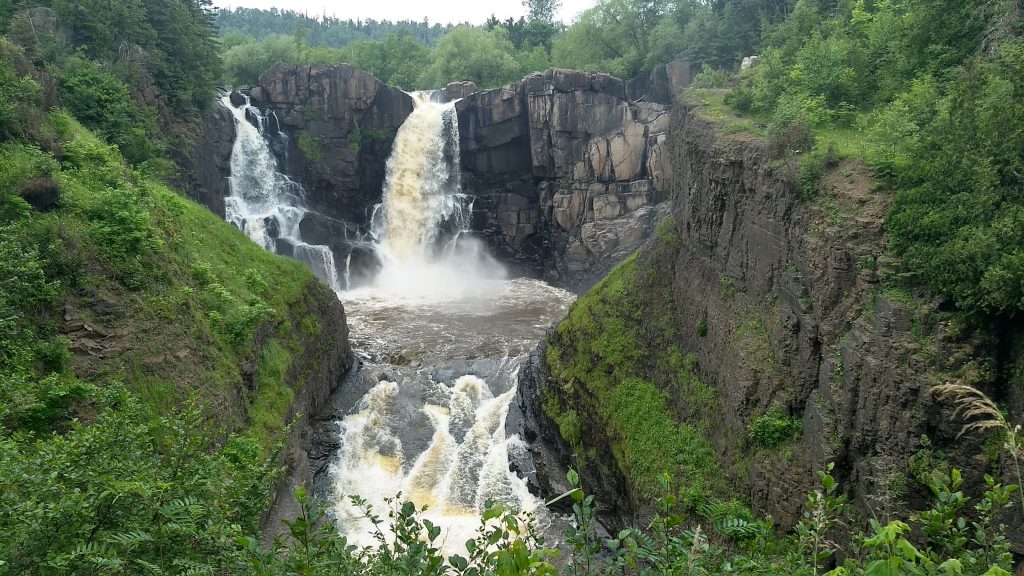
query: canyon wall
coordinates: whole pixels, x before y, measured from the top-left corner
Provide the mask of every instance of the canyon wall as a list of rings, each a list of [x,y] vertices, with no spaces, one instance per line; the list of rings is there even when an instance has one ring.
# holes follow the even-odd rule
[[[884,250],[883,222],[892,196],[874,187],[867,169],[857,160],[843,160],[827,165],[816,197],[804,198],[795,186],[798,158],[770,159],[761,139],[712,116],[709,107],[680,104],[668,126],[670,217],[630,265],[616,271],[617,280],[600,283],[547,339],[521,373],[518,411],[508,425],[532,442],[533,461],[517,463],[537,490],[557,493],[564,488],[564,469],[569,464],[581,469],[585,488],[597,495],[605,520],[612,528],[627,524],[650,510],[650,494],[643,494],[635,451],[618,415],[601,405],[610,393],[600,386],[568,377],[590,369],[590,375],[613,374],[612,389],[634,375],[658,389],[676,425],[699,431],[712,445],[722,476],[686,463],[666,471],[678,478],[722,478],[704,491],[718,497],[741,496],[759,514],[770,514],[780,528],[790,528],[799,520],[806,493],[818,482],[815,473],[833,461],[843,489],[862,513],[924,508],[929,496],[920,479],[947,464],[960,468],[972,490],[983,484],[981,474],[1010,468],[1005,456],[984,448],[976,437],[957,437],[960,425],[928,391],[942,381],[975,384],[999,399],[1007,394],[995,383],[998,368],[990,340],[957,332],[954,317],[940,311],[940,302],[902,288]],[[760,443],[751,428],[767,417],[798,422],[803,432],[775,444]],[[636,340],[604,348],[580,338],[613,330]],[[1016,509],[1004,518],[1008,526],[1024,526]],[[674,350],[686,355],[681,362],[665,362]],[[633,372],[618,372],[625,357]]]

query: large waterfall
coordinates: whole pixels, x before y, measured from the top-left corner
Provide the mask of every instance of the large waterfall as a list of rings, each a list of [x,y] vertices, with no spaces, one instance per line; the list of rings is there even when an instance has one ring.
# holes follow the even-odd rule
[[[489,282],[504,278],[504,270],[469,233],[472,197],[462,193],[459,183],[459,136],[457,116],[453,104],[430,101],[430,93],[414,93],[415,109],[398,131],[387,166],[382,205],[374,212],[372,227],[384,267],[371,290],[414,299],[449,300],[471,292],[488,289]]]
[[[506,280],[503,270],[468,233],[472,200],[459,189],[458,123],[453,105],[433,102],[425,94],[415,94],[416,108],[398,132],[388,164],[382,205],[375,213],[374,230],[384,267],[373,285],[341,294],[347,308],[353,345],[365,359],[362,396],[339,408],[339,447],[331,476],[339,527],[354,543],[373,544],[373,527],[347,497],[358,496],[380,512],[386,509],[386,499],[399,493],[420,505],[429,505],[428,518],[444,530],[444,550],[458,552],[480,524],[479,514],[487,500],[502,501],[529,512],[544,508],[509,467],[510,455],[526,448],[519,437],[506,435],[505,420],[514,394],[517,369],[545,328],[564,314],[572,295],[534,280]]]
[[[303,188],[280,172],[267,139],[277,132],[276,117],[246,103],[236,108],[225,98],[224,104],[234,114],[237,131],[231,162],[231,194],[226,201],[226,217],[264,248],[301,259],[345,301],[352,345],[363,361],[330,401],[338,436],[323,448],[336,449],[328,478],[319,475],[318,494],[332,499],[339,528],[355,543],[374,545],[373,528],[348,498],[357,495],[384,516],[388,499],[400,494],[430,508],[426,516],[443,529],[445,551],[458,552],[480,524],[479,513],[487,500],[499,500],[544,516],[543,507],[509,468],[510,457],[526,448],[518,437],[507,435],[505,424],[520,365],[547,327],[565,315],[573,295],[531,279],[506,279],[504,270],[469,232],[473,198],[460,190],[458,121],[453,104],[433,102],[428,94],[414,94],[415,109],[398,131],[387,166],[382,203],[373,210],[369,233],[382,268],[370,284],[348,290],[348,265],[339,275],[331,248],[302,241],[301,222],[310,213]]]
[[[254,241],[270,251],[289,254],[305,262],[321,280],[337,291],[342,290],[333,252],[327,246],[306,244],[301,237],[300,224],[307,211],[303,188],[278,170],[277,162],[265,137],[273,121],[276,125],[276,119],[250,104],[247,97],[244,105],[234,107],[226,95],[221,102],[234,116],[236,132],[231,158],[230,195],[225,201],[225,215],[227,220],[240,228]]]

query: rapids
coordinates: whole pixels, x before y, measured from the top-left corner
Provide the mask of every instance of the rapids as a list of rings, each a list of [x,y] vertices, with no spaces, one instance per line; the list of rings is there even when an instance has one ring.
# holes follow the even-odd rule
[[[536,280],[507,278],[506,271],[469,232],[473,198],[460,190],[458,122],[453,103],[432,102],[430,93],[415,93],[415,109],[397,133],[387,165],[382,203],[374,209],[367,236],[383,266],[371,284],[347,291],[347,264],[340,275],[330,248],[303,243],[298,224],[307,212],[303,188],[280,173],[265,136],[270,117],[247,102],[237,109],[224,102],[236,117],[237,136],[232,156],[231,196],[226,200],[227,218],[269,251],[284,241],[296,247],[292,252],[337,292],[346,309],[352,346],[360,358],[358,371],[330,401],[336,429],[326,490],[318,481],[317,493],[333,501],[332,515],[351,543],[375,545],[373,528],[349,499],[356,495],[386,518],[387,499],[399,495],[429,509],[425,516],[441,528],[444,551],[460,552],[479,525],[484,502],[495,499],[536,514],[541,526],[555,521],[509,467],[509,455],[526,448],[519,437],[506,435],[505,419],[515,394],[518,368],[549,326],[565,315],[574,295]]]

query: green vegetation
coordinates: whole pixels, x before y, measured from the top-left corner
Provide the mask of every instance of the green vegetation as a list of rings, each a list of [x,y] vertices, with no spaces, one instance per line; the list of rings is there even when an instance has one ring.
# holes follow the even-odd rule
[[[42,574],[107,573],[236,573],[240,554],[231,543],[236,536],[255,533],[278,474],[273,448],[281,442],[295,382],[289,381],[290,352],[280,344],[300,337],[291,320],[294,308],[316,291],[316,280],[301,264],[267,253],[208,210],[185,199],[148,175],[147,160],[164,160],[158,148],[135,157],[136,167],[125,161],[128,153],[139,150],[132,133],[143,123],[124,81],[108,68],[80,56],[64,58],[48,69],[57,75],[56,89],[68,110],[43,110],[55,95],[53,78],[32,64],[22,48],[0,38],[0,230],[0,531],[0,573]],[[245,384],[241,367],[251,357],[259,358],[252,387]],[[83,23],[83,37],[98,38],[100,22]],[[319,330],[314,318],[306,331]],[[258,343],[257,331],[270,337]]]
[[[762,448],[772,448],[799,436],[803,433],[802,420],[788,416],[779,406],[772,406],[766,413],[754,418],[748,429],[747,436],[750,441]]]
[[[226,82],[235,86],[254,85],[262,73],[277,62],[307,65],[347,63],[370,73],[386,83],[407,90],[439,88],[452,81],[471,81],[484,89],[517,81],[530,72],[546,69],[550,64],[551,41],[560,27],[554,23],[554,5],[548,0],[532,0],[526,3],[530,17],[502,22],[493,17],[483,26],[443,26],[408,22],[342,21],[331,18],[312,20],[296,13],[245,9],[221,11],[219,18],[226,48],[224,56]]]
[[[893,248],[901,257],[899,265],[919,283],[950,298],[958,308],[983,322],[988,318],[1009,318],[1024,310],[1024,269],[1018,261],[1024,248],[1020,236],[1006,231],[1020,229],[1021,201],[1014,192],[1020,189],[1024,150],[1020,127],[1024,124],[1022,65],[1024,50],[1019,19],[1006,18],[1006,2],[844,2],[833,4],[811,0],[798,0],[786,19],[767,29],[760,43],[761,60],[751,70],[742,72],[725,100],[736,111],[768,118],[768,149],[777,157],[801,154],[795,181],[806,199],[815,197],[822,170],[843,156],[858,156],[868,163],[879,183],[897,190],[886,226]]]
[[[551,376],[546,392],[545,411],[572,435],[580,427],[579,414],[596,414],[599,420],[581,423],[589,430],[601,430],[611,447],[615,463],[642,497],[651,501],[661,495],[661,477],[667,473],[673,478],[673,489],[687,508],[692,510],[713,495],[727,496],[723,475],[711,445],[702,434],[715,410],[715,393],[692,374],[697,362],[671,345],[675,327],[670,302],[658,301],[666,281],[671,281],[672,273],[663,270],[660,277],[638,274],[638,258],[635,254],[610,273],[608,277],[574,304],[566,320],[561,323],[548,343],[547,362]],[[681,394],[692,408],[692,416],[682,419],[669,408],[669,394]],[[580,458],[588,459],[592,448],[571,440]],[[652,318],[661,319],[656,328],[648,326]]]

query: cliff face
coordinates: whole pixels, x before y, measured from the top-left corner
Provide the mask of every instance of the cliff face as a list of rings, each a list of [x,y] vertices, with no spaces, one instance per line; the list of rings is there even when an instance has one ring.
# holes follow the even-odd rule
[[[273,112],[279,125],[270,127],[272,136],[277,136],[274,146],[285,173],[306,187],[310,207],[330,219],[362,225],[368,221],[370,209],[380,201],[385,172],[385,164],[398,129],[413,109],[412,98],[400,90],[388,87],[371,75],[345,64],[324,67],[290,66],[279,63],[261,76],[259,85],[251,90],[252,104]],[[344,229],[326,222],[320,224],[324,233],[344,233]],[[307,237],[305,228],[302,236],[309,243],[322,243],[319,238]]]
[[[665,160],[664,143],[668,117],[665,105],[628,101],[623,83],[612,76],[563,70],[551,70],[530,75],[521,82],[504,88],[475,93],[458,102],[462,160],[466,191],[477,196],[475,226],[499,253],[553,282],[573,286],[590,285],[643,242],[667,208],[665,186],[670,171]]]
[[[799,518],[806,491],[816,483],[815,471],[834,461],[845,492],[865,511],[873,497],[891,506],[924,507],[927,495],[918,480],[938,458],[962,469],[969,482],[979,483],[982,472],[1000,465],[971,439],[954,440],[959,427],[928,393],[932,384],[964,380],[991,390],[995,372],[988,343],[957,336],[936,303],[894,287],[885,264],[882,224],[890,199],[884,191],[873,191],[866,168],[850,159],[826,170],[816,199],[804,200],[794,186],[795,164],[768,158],[758,138],[743,134],[728,135],[694,107],[679,106],[669,125],[671,217],[639,255],[625,282],[598,285],[551,336],[521,375],[519,407],[523,415],[509,424],[533,442],[534,463],[519,464],[522,469],[538,469],[537,489],[558,489],[564,465],[573,462],[601,498],[611,498],[604,518],[617,526],[645,510],[646,496],[630,439],[618,416],[601,405],[631,376],[646,379],[660,391],[679,425],[699,430],[711,443],[726,481],[705,491],[717,495],[735,494],[748,498],[755,512],[771,514],[781,528],[791,527]],[[749,431],[774,408],[776,415],[801,423],[803,434],[770,446],[760,445]],[[635,339],[636,358],[624,347],[588,345],[586,336],[605,333],[613,327]],[[686,478],[715,478],[715,473],[684,459],[669,473]],[[686,355],[678,376],[669,373],[674,349]],[[621,377],[596,386],[605,372]]]
[[[198,123],[198,130],[192,143],[186,150],[172,150],[172,157],[181,168],[184,178],[184,187],[190,198],[203,205],[222,218],[225,216],[224,198],[230,194],[230,161],[236,133],[234,120],[230,111],[218,104],[214,104],[202,111]]]
[[[287,369],[286,382],[291,389],[298,390],[286,416],[286,422],[298,418],[287,439],[281,455],[281,462],[287,469],[286,475],[277,485],[272,506],[263,517],[261,532],[264,542],[270,542],[287,528],[281,521],[294,519],[301,512],[292,492],[300,486],[312,486],[318,466],[323,467],[325,463],[311,463],[314,441],[314,419],[323,409],[331,393],[339,387],[353,365],[355,358],[348,338],[349,332],[343,306],[334,293],[318,282],[309,291],[298,307],[301,311],[289,324],[298,338],[300,354],[293,358]],[[319,329],[314,333],[302,328],[301,323],[303,318],[315,318]]]

